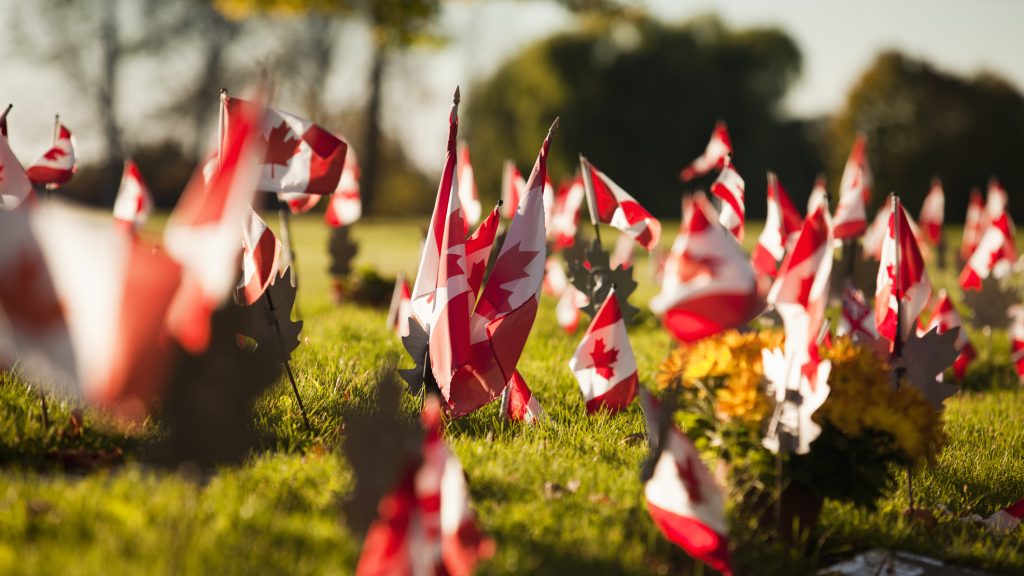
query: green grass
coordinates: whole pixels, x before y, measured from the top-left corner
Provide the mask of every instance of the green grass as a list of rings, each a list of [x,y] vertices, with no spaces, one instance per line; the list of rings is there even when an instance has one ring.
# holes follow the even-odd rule
[[[257,403],[254,418],[271,440],[244,465],[200,477],[188,470],[173,472],[151,467],[134,456],[153,431],[152,424],[126,434],[112,429],[99,414],[86,410],[86,426],[80,439],[61,434],[73,405],[50,397],[50,415],[57,424],[45,432],[40,424],[38,397],[11,373],[0,378],[0,574],[349,574],[357,561],[359,545],[344,527],[340,503],[352,486],[350,470],[337,448],[345,406],[370,404],[375,372],[387,358],[397,355],[408,365],[399,342],[384,326],[385,311],[330,303],[325,228],[317,218],[302,218],[294,224],[301,278],[300,306],[305,320],[303,342],[293,358],[298,384],[319,439],[305,432],[287,382],[282,380]],[[482,574],[583,573],[608,574],[701,574],[701,569],[656,531],[644,508],[638,472],[647,447],[631,437],[645,430],[637,405],[617,416],[586,416],[579,390],[566,364],[579,339],[561,334],[554,321],[554,300],[545,298],[519,368],[552,420],[535,428],[501,421],[495,404],[448,425],[446,437],[464,465],[481,525],[497,542],[496,556],[478,568]],[[919,505],[948,509],[933,528],[904,519],[905,487],[901,485],[872,512],[826,503],[819,528],[804,545],[785,549],[749,518],[733,517],[733,550],[739,574],[801,574],[858,550],[879,545],[907,549],[1007,574],[1024,572],[1024,529],[1000,538],[955,519],[974,511],[986,515],[1024,495],[1024,393],[1007,381],[1005,335],[997,332],[992,353],[980,345],[984,358],[971,372],[1003,386],[998,391],[965,393],[949,400],[946,418],[949,443],[937,465],[913,478]],[[388,275],[415,272],[422,219],[359,222],[352,231],[360,246],[356,268],[371,266]],[[644,306],[654,292],[641,257],[637,274],[642,283],[632,301],[643,311],[631,334],[642,381],[649,384],[672,342]],[[124,449],[128,463],[112,469],[82,473],[62,470],[46,455],[73,448]],[[933,272],[933,279],[948,286],[956,271]],[[550,482],[579,488],[554,494],[544,486]],[[666,223],[664,244],[670,243],[676,224]],[[404,408],[411,414],[416,404],[408,397]],[[748,244],[756,240],[756,230],[748,230]]]

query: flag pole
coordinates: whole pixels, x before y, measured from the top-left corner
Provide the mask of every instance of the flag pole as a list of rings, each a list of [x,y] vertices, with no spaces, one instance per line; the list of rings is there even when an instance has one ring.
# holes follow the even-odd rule
[[[0,114],[0,126],[5,122],[9,112],[13,108],[13,104],[10,102],[2,114]],[[3,135],[6,136],[6,129],[3,130]]]
[[[224,138],[227,132],[226,128],[227,116],[225,112],[229,96],[226,88],[221,88],[219,94],[220,102],[218,124],[217,151],[217,163],[220,167],[223,153]]]
[[[307,430],[310,434],[314,433],[305,408],[303,403],[292,371],[290,365],[290,361],[285,353],[286,358],[283,362],[294,394]],[[274,313],[275,307],[269,289],[264,294],[268,307],[272,314],[271,314],[281,350],[285,350],[284,340],[279,321]]]
[[[900,201],[898,195],[892,194],[892,213],[894,233],[894,284],[893,289],[896,293],[896,328],[891,355],[892,359],[894,383],[897,389],[901,386],[905,370],[902,364],[902,343],[901,336],[902,326],[901,309],[900,272],[901,224]],[[909,511],[912,516],[914,512],[914,501],[911,466],[907,464],[906,471]]]
[[[583,178],[585,194],[587,200],[589,213],[594,230],[598,246],[601,247],[601,240],[600,231],[598,223],[596,197],[593,186],[592,176],[589,169],[590,165],[587,159],[581,153],[579,156],[581,170]]]
[[[60,125],[59,114],[55,114],[54,126],[51,146],[56,147],[59,134],[59,127]],[[53,192],[57,187],[56,184],[50,183],[45,184],[45,190],[48,192],[47,199]]]

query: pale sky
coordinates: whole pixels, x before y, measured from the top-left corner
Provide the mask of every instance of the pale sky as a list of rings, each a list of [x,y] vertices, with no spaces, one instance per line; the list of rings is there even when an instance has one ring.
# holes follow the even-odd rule
[[[767,25],[780,26],[796,41],[804,57],[804,72],[785,102],[785,110],[793,116],[811,116],[835,112],[841,105],[849,88],[878,52],[891,47],[930,61],[940,69],[970,75],[984,69],[999,74],[1024,90],[1024,2],[1013,0],[867,0],[847,1],[777,0],[645,0],[649,12],[668,21],[685,20],[699,14],[717,12],[728,26],[742,28]],[[472,83],[494,72],[503,60],[532,41],[573,26],[573,17],[559,6],[540,1],[489,0],[445,3],[440,27],[450,40],[444,48],[413,51],[395,61],[389,72],[384,113],[385,130],[405,146],[415,164],[433,173],[440,169],[451,92],[456,84],[462,84],[464,98],[472,98]],[[11,144],[24,163],[34,160],[48,144],[56,110],[76,134],[83,163],[97,159],[100,151],[97,129],[89,111],[57,72],[25,61],[0,40],[0,103],[13,102]],[[123,123],[128,127],[127,142],[148,139],[141,131],[162,133],[168,120],[141,122],[174,88],[175,73],[191,65],[186,53],[170,62],[141,62],[125,69],[122,75]],[[364,89],[360,82],[368,73],[365,31],[348,26],[336,60],[335,77],[325,87],[329,104],[358,103]],[[10,8],[19,0],[0,0],[0,30],[8,29]]]

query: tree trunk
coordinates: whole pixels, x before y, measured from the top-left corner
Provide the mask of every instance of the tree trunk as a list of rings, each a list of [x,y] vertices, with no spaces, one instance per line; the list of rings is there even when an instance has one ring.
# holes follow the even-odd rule
[[[106,148],[106,160],[104,172],[100,180],[100,192],[98,196],[104,203],[112,204],[116,194],[120,176],[120,166],[122,158],[121,137],[116,116],[116,92],[118,64],[121,54],[121,50],[116,11],[119,5],[115,2],[106,2],[102,4],[101,41],[101,80],[98,84],[97,111],[100,117]]]
[[[361,180],[360,184],[364,213],[372,213],[375,207],[374,202],[377,181],[381,139],[380,111],[381,107],[383,74],[386,67],[387,49],[381,42],[375,40],[370,79],[370,92],[367,106],[364,148],[361,152]]]

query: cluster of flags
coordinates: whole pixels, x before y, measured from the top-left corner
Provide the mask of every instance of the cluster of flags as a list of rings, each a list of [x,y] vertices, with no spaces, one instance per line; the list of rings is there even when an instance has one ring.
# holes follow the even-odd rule
[[[110,221],[97,220],[59,202],[33,202],[33,190],[6,176],[27,174],[30,184],[52,188],[68,182],[76,170],[74,140],[69,130],[58,122],[54,146],[26,171],[15,159],[5,137],[0,138],[0,187],[5,209],[0,211],[0,302],[7,320],[0,342],[4,356],[17,357],[23,372],[31,379],[82,398],[132,420],[145,417],[152,402],[162,394],[175,358],[175,345],[195,355],[209,347],[211,314],[234,297],[243,306],[257,302],[279,275],[284,248],[252,206],[259,204],[258,192],[323,195],[334,193],[342,185],[348,145],[341,139],[305,119],[252,102],[223,96],[217,155],[197,168],[168,221],[161,242],[153,245],[138,234],[155,205],[137,165],[127,159]],[[6,113],[2,123],[6,135]]]
[[[278,239],[257,211],[259,192],[273,193],[293,213],[309,212],[326,195],[325,224],[348,226],[361,217],[358,162],[346,141],[305,118],[224,94],[216,155],[197,169],[170,217],[160,244],[149,244],[137,233],[154,210],[154,200],[135,163],[127,159],[110,222],[97,222],[56,203],[35,203],[33,186],[53,189],[67,183],[76,171],[74,137],[57,121],[53,146],[25,170],[7,143],[7,111],[0,118],[0,301],[7,322],[0,334],[0,352],[16,353],[26,374],[130,417],[141,418],[166,384],[176,345],[193,354],[209,347],[211,314],[231,299],[249,307],[260,301],[284,270],[291,248]],[[424,400],[422,451],[404,464],[365,541],[357,574],[426,573],[467,574],[494,549],[476,525],[463,468],[444,442],[442,415],[462,417],[501,397],[501,416],[533,424],[547,417],[517,367],[537,315],[541,289],[558,298],[556,317],[563,330],[574,334],[591,297],[569,282],[561,263],[550,254],[576,244],[584,200],[593,225],[607,224],[621,232],[611,260],[628,269],[637,245],[652,253],[660,242],[661,224],[629,193],[581,155],[579,174],[555,190],[546,167],[557,119],[543,142],[527,179],[510,160],[504,165],[499,206],[484,214],[467,145],[458,141],[458,90],[451,111],[441,179],[413,286],[398,276],[386,323],[402,338],[422,331],[428,343],[424,364],[440,395]],[[831,332],[825,314],[836,243],[863,239],[865,252],[879,260],[874,306],[852,284],[844,287],[838,331],[868,342],[884,339],[895,359],[911,335],[959,330],[954,374],[961,378],[975,353],[956,308],[943,290],[933,302],[923,245],[941,245],[945,203],[941,182],[933,181],[916,223],[893,196],[869,227],[865,207],[873,191],[865,137],[857,136],[842,176],[835,213],[831,215],[824,180],[817,181],[803,218],[774,172],[767,175],[767,219],[752,256],[743,251],[746,185],[733,162],[733,148],[725,123],[718,122],[703,153],[680,172],[682,181],[714,176],[710,189],[721,209],[700,191],[682,200],[683,221],[664,264],[660,290],[649,305],[675,339],[689,343],[747,323],[770,307],[783,319],[785,348],[763,351],[764,374],[777,407],[763,443],[769,450],[805,454],[821,430],[811,416],[828,398],[831,366],[817,353]],[[642,386],[618,293],[613,285],[596,311],[569,362],[589,414],[622,412],[639,395],[653,454],[644,476],[644,493],[651,518],[666,537],[723,574],[731,573],[722,493],[691,442]],[[972,193],[961,253],[965,265],[959,279],[963,290],[979,289],[986,278],[1004,278],[1017,258],[1007,192],[993,179],[983,205],[980,193]],[[1024,375],[1024,308],[1014,307],[1010,333],[1016,367]]]

